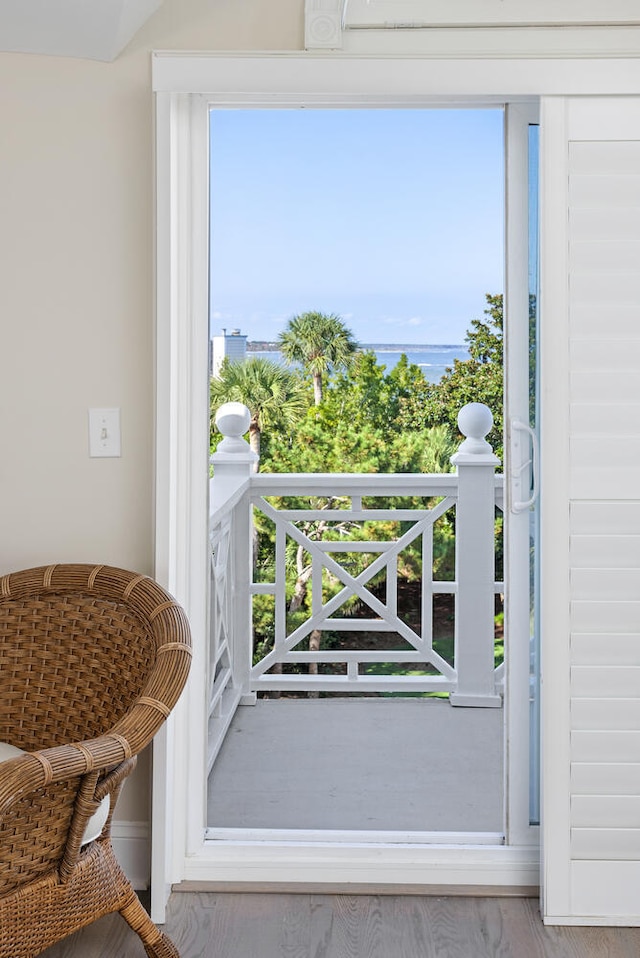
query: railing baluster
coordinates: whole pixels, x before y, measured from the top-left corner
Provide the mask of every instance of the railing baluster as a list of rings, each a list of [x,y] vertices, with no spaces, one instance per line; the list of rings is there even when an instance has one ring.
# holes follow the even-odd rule
[[[322,589],[323,565],[318,554],[314,553],[312,557],[312,575],[311,580],[312,596],[311,607],[313,616],[320,615],[322,608]]]
[[[398,616],[397,575],[397,556],[392,556],[387,563],[386,568],[386,604],[391,616]]]
[[[275,578],[276,589],[275,598],[274,648],[279,650],[283,648],[286,636],[287,605],[286,600],[286,540],[285,529],[281,526],[276,526],[275,565],[276,569]]]
[[[425,645],[431,649],[433,641],[433,523],[422,534],[422,561],[421,606],[421,636]]]

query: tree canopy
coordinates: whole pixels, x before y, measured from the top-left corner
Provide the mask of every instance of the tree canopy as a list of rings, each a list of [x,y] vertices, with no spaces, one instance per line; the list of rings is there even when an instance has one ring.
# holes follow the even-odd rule
[[[313,382],[315,404],[320,405],[323,397],[323,381],[333,370],[350,369],[357,346],[352,333],[338,315],[311,311],[297,315],[289,320],[286,328],[280,335],[278,344],[286,361],[290,363],[299,362],[307,373],[311,375]]]
[[[485,320],[473,319],[465,338],[470,354],[467,360],[455,359],[453,365],[429,391],[424,411],[426,419],[433,424],[446,424],[457,433],[457,415],[461,408],[469,402],[483,402],[491,409],[494,419],[493,429],[487,438],[492,445],[497,456],[502,460],[504,387],[503,374],[503,296],[486,294]]]
[[[254,449],[260,448],[263,471],[407,472],[448,470],[448,459],[460,440],[456,415],[467,402],[485,402],[493,412],[494,426],[488,438],[498,456],[502,459],[503,402],[503,295],[487,295],[483,319],[472,319],[466,337],[469,359],[455,361],[438,383],[428,383],[420,368],[403,357],[389,373],[378,361],[374,352],[357,350],[351,334],[337,316],[308,312],[293,318],[280,338],[283,355],[302,367],[289,369],[267,359],[251,358],[242,363],[224,363],[218,380],[211,381],[212,415],[222,402],[233,400],[244,402],[252,412],[250,438]],[[324,327],[338,332],[338,343],[316,356],[312,329]],[[318,403],[317,377],[327,380]],[[314,383],[315,405],[310,401],[309,380]],[[299,331],[309,333],[304,352]]]
[[[212,424],[216,409],[225,402],[241,402],[249,408],[251,415],[249,433],[251,449],[260,457],[261,453],[261,436],[264,429],[269,428],[284,435],[291,431],[306,412],[308,401],[306,390],[299,376],[277,363],[263,357],[255,357],[242,362],[230,362],[227,358],[223,362],[218,377],[211,380],[210,388]]]

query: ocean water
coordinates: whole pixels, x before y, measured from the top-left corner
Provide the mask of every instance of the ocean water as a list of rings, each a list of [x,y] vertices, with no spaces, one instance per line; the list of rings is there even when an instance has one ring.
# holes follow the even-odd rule
[[[436,345],[394,344],[390,345],[378,344],[361,344],[364,350],[374,351],[378,364],[384,365],[388,374],[395,366],[404,352],[409,362],[419,366],[428,381],[434,383],[439,381],[447,368],[452,366],[455,359],[465,360],[469,357],[468,349],[463,345]],[[284,362],[282,355],[279,351],[251,351],[247,350],[247,358],[257,356],[269,358],[280,363]]]

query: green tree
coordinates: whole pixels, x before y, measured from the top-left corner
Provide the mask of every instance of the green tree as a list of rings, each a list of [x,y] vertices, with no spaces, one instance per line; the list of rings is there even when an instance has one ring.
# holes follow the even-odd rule
[[[465,338],[469,351],[469,358],[465,360],[454,360],[454,365],[446,371],[438,384],[430,392],[424,409],[431,424],[449,424],[451,428],[457,429],[457,415],[461,408],[469,402],[483,402],[492,410],[495,425],[488,437],[498,457],[502,459],[504,385],[503,370],[503,298],[501,294],[494,295],[486,294],[485,320],[474,319]]]
[[[257,357],[241,362],[229,362],[226,358],[223,363],[218,378],[212,378],[210,386],[211,408],[211,421],[213,425],[216,411],[222,403],[233,401],[240,402],[247,406],[251,413],[249,432],[250,446],[259,458],[261,453],[261,437],[263,430],[272,428],[290,434],[305,414],[309,404],[306,390],[300,378],[297,374],[266,358]],[[215,439],[212,435],[212,444]]]
[[[429,398],[434,388],[426,379],[419,366],[408,362],[406,355],[402,354],[398,362],[391,371],[386,378],[387,390],[387,400],[391,415],[397,428],[404,430],[419,430],[429,425],[426,413]]]
[[[361,351],[356,353],[348,369],[339,371],[332,376],[329,382],[329,388],[325,390],[321,406],[314,409],[312,417],[315,422],[321,423],[325,430],[334,430],[346,425],[353,429],[369,432],[373,429],[383,428],[389,424],[388,406],[385,400],[385,385],[384,366],[378,365],[374,351]]]
[[[375,352],[369,350],[357,352],[350,367],[333,375],[329,381],[329,388],[325,390],[321,406],[314,411],[314,420],[322,422],[326,429],[336,429],[348,423],[351,429],[359,429],[370,435],[372,429],[385,430],[388,442],[400,430],[419,430],[428,426],[425,409],[431,387],[418,366],[409,363],[404,353],[390,373],[386,373],[386,366],[378,363]]]
[[[289,321],[285,330],[280,334],[278,345],[287,362],[298,362],[302,364],[304,371],[312,377],[315,404],[319,406],[323,397],[323,380],[332,370],[349,369],[358,346],[352,334],[338,315],[311,311],[296,315]]]

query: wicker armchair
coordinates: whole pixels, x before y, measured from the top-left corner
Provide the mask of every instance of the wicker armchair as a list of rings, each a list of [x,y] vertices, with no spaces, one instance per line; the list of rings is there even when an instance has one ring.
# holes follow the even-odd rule
[[[146,746],[169,714],[186,682],[191,656],[190,632],[185,614],[172,597],[148,577],[105,566],[59,565],[19,572],[0,578],[0,740],[25,753],[0,764],[0,958],[32,958],[59,940],[109,912],[120,912],[154,958],[179,958],[174,945],[153,925],[116,861],[109,838],[111,818],[122,783],[135,766],[136,754]],[[105,803],[106,795],[110,802],[105,825],[95,840],[86,834],[87,824]]]

